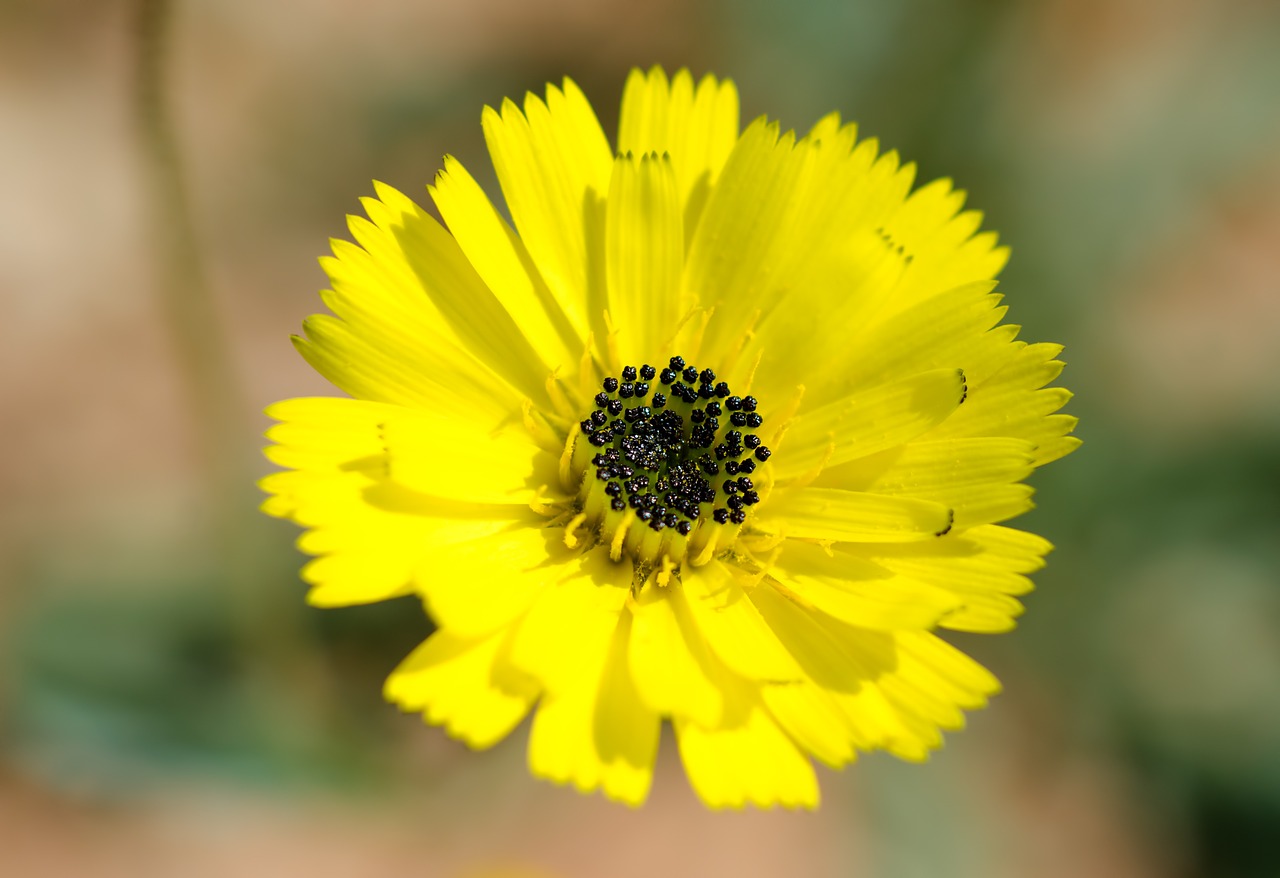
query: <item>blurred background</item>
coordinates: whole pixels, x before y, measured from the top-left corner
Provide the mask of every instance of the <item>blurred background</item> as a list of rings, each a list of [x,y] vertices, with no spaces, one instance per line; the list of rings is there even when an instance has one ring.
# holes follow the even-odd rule
[[[541,0],[289,0],[3,0],[0,4],[0,831],[0,872],[12,876],[281,875],[769,876],[1226,878],[1280,875],[1280,3],[1263,0],[805,0]],[[1058,544],[1019,629],[1008,636],[951,638],[997,671],[1007,689],[924,767],[870,755],[839,775],[821,771],[825,800],[819,813],[706,813],[687,789],[670,737],[664,740],[651,801],[638,812],[529,779],[524,767],[524,731],[481,755],[381,703],[381,679],[428,630],[413,600],[340,611],[305,607],[293,526],[256,514],[263,406],[282,397],[330,393],[288,344],[325,282],[315,261],[377,177],[419,198],[448,151],[493,188],[479,123],[481,107],[571,74],[613,132],[627,69],[656,63],[734,78],[747,120],[763,112],[801,130],[832,108],[920,165],[920,180],[952,176],[1014,252],[1000,285],[1027,340],[1063,342],[1083,450],[1034,477],[1041,508],[1018,522]]]

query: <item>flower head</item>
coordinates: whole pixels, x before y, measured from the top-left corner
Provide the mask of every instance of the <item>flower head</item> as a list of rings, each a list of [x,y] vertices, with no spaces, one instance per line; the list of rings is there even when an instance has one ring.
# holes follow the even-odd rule
[[[988,633],[1009,630],[1049,543],[999,524],[1031,508],[1031,470],[1074,449],[1074,418],[1056,413],[1070,394],[1044,386],[1060,373],[1059,346],[1019,342],[992,288],[1007,255],[947,180],[912,189],[914,169],[830,115],[801,138],[762,118],[740,131],[734,85],[655,69],[627,80],[616,153],[574,83],[483,113],[484,131],[513,227],[458,161],[448,156],[429,194],[445,223],[381,183],[324,262],[329,314],[309,317],[297,349],[349,398],[292,399],[272,406],[269,457],[286,469],[264,479],[267,512],[302,524],[311,603],[332,607],[418,593],[438,629],[389,676],[386,697],[476,748],[490,747],[533,712],[528,761],[534,774],[636,804],[649,789],[661,721],[671,720],[690,783],[709,806],[815,806],[819,795],[811,759],[837,767],[874,748],[919,761],[999,687],[992,675],[933,632],[937,628]]]

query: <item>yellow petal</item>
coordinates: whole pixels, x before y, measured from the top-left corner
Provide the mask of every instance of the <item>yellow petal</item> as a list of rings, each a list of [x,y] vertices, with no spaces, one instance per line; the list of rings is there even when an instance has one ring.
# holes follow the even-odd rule
[[[523,523],[515,525],[493,535],[466,542],[437,547],[418,566],[416,579],[430,612],[440,627],[461,636],[474,637],[489,633],[512,623],[546,592],[557,588],[556,583],[577,567],[563,543],[562,531]]]
[[[670,158],[651,153],[637,158],[625,153],[616,160],[607,205],[606,230],[606,261],[610,308],[614,325],[618,328],[617,349],[623,364],[639,364],[664,354],[682,316],[679,285],[684,253],[680,197]]]
[[[895,380],[900,376],[938,368],[958,368],[964,371],[971,390],[976,376],[982,371],[982,364],[974,362],[989,356],[986,348],[993,347],[1007,359],[1009,353],[1005,339],[997,334],[988,339],[987,331],[998,323],[1006,310],[999,306],[1000,297],[992,292],[994,282],[984,281],[944,291],[871,327],[840,353],[835,365],[818,377],[829,380],[821,392],[834,395],[840,387],[867,386]]]
[[[937,649],[929,632],[902,631],[880,635],[832,619],[819,617],[813,620],[860,664],[863,683],[853,693],[826,687],[852,723],[859,722],[858,708],[869,710],[871,719],[859,732],[882,736],[880,745],[906,759],[922,759],[942,741],[940,729],[956,729],[963,726],[962,708],[981,707],[995,680],[984,669],[946,644]],[[815,670],[825,670],[821,664],[814,664]]]
[[[899,632],[895,637],[899,651],[899,672],[916,681],[920,686],[952,703],[969,710],[985,706],[988,698],[1001,690],[1000,683],[993,674],[977,662],[936,635],[929,632]]]
[[[633,684],[627,666],[627,644],[630,626],[630,614],[623,613],[604,640],[591,636],[589,646],[575,648],[575,672],[543,700],[535,715],[529,742],[529,765],[533,774],[560,783],[570,783],[584,792],[599,788],[610,798],[635,806],[643,802],[650,786],[658,741],[659,716],[644,705]]]
[[[850,746],[864,750],[884,748],[907,758],[921,758],[940,741],[936,728],[925,724],[913,715],[904,715],[882,691],[878,682],[895,673],[900,659],[896,641],[891,633],[869,631],[822,616],[802,616],[783,607],[774,608],[793,618],[778,624],[792,628],[797,657],[806,665],[807,676],[792,694],[786,691],[792,684],[764,687],[762,694],[780,722],[799,742],[812,741],[825,749],[837,749],[834,736],[838,733]],[[831,719],[828,707],[836,716],[835,729],[824,730],[809,728],[818,718]],[[817,688],[825,697],[819,698],[803,694],[805,687]],[[807,717],[799,715],[807,706],[812,714]]]
[[[992,674],[976,662],[930,632],[899,632],[896,636],[897,664],[893,672],[884,675],[875,683],[896,710],[904,725],[921,735],[923,742],[940,739],[937,729],[957,730],[964,727],[963,709],[970,710],[985,706],[988,696],[1000,691],[999,683]]]
[[[299,541],[300,549],[322,555],[304,566],[301,577],[313,586],[306,599],[315,606],[338,606],[372,602],[409,593],[424,560],[452,545],[482,538],[513,525],[528,527],[529,510],[514,506],[505,516],[491,511],[474,518],[459,518],[456,511],[424,506],[421,511],[403,511],[381,501],[368,483],[356,476],[327,478],[311,472],[280,473],[264,481],[264,488],[278,492],[275,500],[291,511],[286,514],[311,528]]]
[[[813,381],[825,377],[834,360],[842,362],[849,357],[852,342],[862,327],[872,325],[885,300],[891,297],[907,264],[902,254],[890,246],[874,228],[851,229],[846,237],[823,252],[816,252],[804,267],[804,280],[797,277],[788,290],[788,299],[765,313],[747,341],[741,359],[751,363],[758,356],[761,360],[756,386],[762,398],[788,393],[797,381],[824,391],[831,381]],[[814,312],[822,313],[822,320],[814,320]]]
[[[348,216],[348,226],[359,245],[333,240],[333,256],[320,260],[333,285],[322,297],[351,335],[419,380],[429,391],[460,380],[479,392],[493,386],[499,399],[520,387],[527,396],[541,393],[535,382],[547,373],[516,326],[471,269],[452,238],[408,198],[390,187],[375,182],[378,198],[361,199],[370,220]],[[364,362],[365,356],[343,358],[342,335],[317,335],[307,326],[313,347],[339,343],[334,357],[317,359],[317,367],[337,368],[338,374],[325,376],[346,388],[344,371]],[[488,325],[488,334],[474,330],[477,321]],[[519,370],[532,370],[533,380]]]
[[[344,392],[361,399],[426,408],[494,423],[519,403],[518,395],[457,346],[430,347],[415,337],[413,322],[401,322],[393,315],[378,316],[377,320],[364,321],[345,308],[346,320],[326,315],[313,315],[302,322],[305,337],[293,336],[295,348],[317,372]],[[341,308],[334,300],[330,307]]]
[[[901,721],[927,749],[933,749],[942,744],[942,731],[957,731],[964,728],[965,718],[960,708],[938,692],[920,684],[921,680],[903,672],[899,672],[884,677],[876,682],[877,687],[896,711]]]
[[[704,640],[687,611],[677,613],[677,608],[684,610],[683,602],[672,599],[668,590],[649,585],[632,605],[632,629],[629,644],[629,666],[638,694],[650,709],[662,715],[685,717],[708,728],[718,724],[724,710],[722,693],[710,676],[712,659]]]
[[[799,667],[748,597],[730,569],[724,564],[714,559],[703,567],[686,567],[683,573],[681,586],[673,591],[672,600],[681,602],[676,614],[687,612],[717,657],[734,672],[752,680],[796,680],[801,678]]]
[[[1033,446],[1024,440],[1000,437],[983,437],[964,439],[923,439],[886,452],[824,470],[815,484],[854,490],[876,490],[897,495],[930,497],[943,502],[962,499],[966,489],[976,485],[1021,481],[1033,471],[1032,458]]]
[[[633,68],[624,88],[619,126],[618,151],[640,155],[651,152],[671,154],[687,234],[692,235],[707,197],[738,137],[738,96],[732,81],[719,82],[711,75],[704,76],[695,87],[688,69],[679,70],[669,82],[662,68],[653,67],[646,73]]]
[[[772,717],[800,748],[832,768],[839,768],[855,759],[855,751],[844,716],[827,691],[809,681],[762,686],[761,698]]]
[[[443,169],[437,176],[434,186],[428,187],[432,198],[460,247],[484,282],[519,326],[549,366],[568,366],[581,350],[582,342],[565,313],[541,277],[524,243],[489,200],[481,187],[459,162],[451,156],[445,156]]]
[[[793,595],[822,612],[853,625],[880,630],[931,628],[942,618],[962,605],[961,599],[955,593],[894,572],[887,568],[843,553],[831,554],[814,544],[789,539],[770,569],[770,575],[778,580]]]
[[[630,560],[610,561],[606,548],[599,548],[571,560],[546,566],[551,583],[541,590],[537,600],[520,622],[512,644],[511,659],[514,665],[538,679],[551,694],[578,686],[583,674],[592,670],[583,666],[593,654],[603,654],[617,625],[631,585],[632,567]]]
[[[1007,309],[999,306],[1000,296],[993,293],[995,281],[980,281],[936,292],[906,309],[889,309],[884,303],[897,301],[895,273],[892,258],[880,269],[892,295],[882,294],[884,302],[864,312],[845,300],[845,286],[836,286],[832,304],[818,303],[807,309],[790,304],[789,309],[803,314],[820,309],[825,319],[805,323],[792,314],[793,329],[773,335],[766,320],[755,337],[755,345],[762,350],[760,395],[791,392],[775,375],[790,376],[804,384],[808,400],[836,400],[858,390],[901,380],[905,376],[942,368],[962,370],[970,390],[1014,359],[1020,344],[1012,343],[1019,327],[997,325]],[[846,317],[851,308],[860,313]]]
[[[960,608],[948,614],[941,622],[942,626],[959,630],[991,632],[1009,630],[1023,607],[1013,596],[1031,591],[1032,585],[1026,574],[1043,567],[1043,556],[1052,548],[1048,542],[1034,535],[1000,526],[989,525],[977,527],[927,544],[901,545],[841,544],[839,554],[864,559],[909,577],[955,593],[964,602]]]
[[[785,267],[776,255],[783,230],[796,210],[796,183],[805,168],[805,155],[796,150],[792,132],[779,137],[778,125],[760,118],[748,126],[736,144],[707,203],[690,246],[682,286],[700,299],[704,306],[718,308],[707,331],[705,351],[714,361],[730,340],[740,338],[745,319],[749,320],[759,298],[775,287],[775,276]]]
[[[838,622],[803,607],[765,579],[748,593],[751,601],[803,670],[805,676],[829,691],[853,692],[894,666],[892,635]]]
[[[930,501],[827,488],[780,488],[761,506],[755,524],[760,530],[792,537],[822,540],[863,542],[911,542],[932,540],[950,529],[952,522],[952,511],[944,505]]]
[[[285,400],[269,406],[264,413],[279,422],[271,426],[264,435],[275,444],[265,450],[268,458],[279,465],[292,468],[337,471],[354,461],[382,455],[385,451],[376,424],[392,417],[410,415],[413,409],[371,401],[326,397],[310,397]]]
[[[1078,444],[1064,435],[1075,427],[1076,418],[1051,415],[1071,399],[1071,393],[1063,388],[1043,386],[1056,378],[1063,368],[1063,363],[1055,359],[1062,347],[1050,344],[1025,345],[1018,343],[1002,368],[985,380],[970,384],[970,397],[953,418],[938,431],[939,437],[1007,436],[1025,439],[1037,448],[1035,463],[1039,465],[1073,450]],[[1053,450],[1051,454],[1041,453],[1041,447]]]
[[[268,414],[282,420],[265,434],[276,443],[264,452],[276,464],[293,468],[334,471],[364,470],[372,480],[387,476],[402,487],[428,495],[474,503],[526,504],[533,495],[536,470],[553,465],[520,425],[490,431],[477,422],[433,410],[425,411],[358,400],[323,398],[291,400],[268,408]]]
[[[870,683],[855,693],[828,693],[831,699],[840,710],[860,749],[883,749],[902,759],[915,762],[926,761],[930,751],[942,745],[942,738],[936,725],[922,719],[913,712],[906,712],[886,694],[878,684]]]
[[[712,344],[730,342],[750,331],[739,363],[745,366],[761,357],[761,392],[772,393],[777,375],[803,375],[829,367],[832,358],[849,352],[851,335],[871,321],[893,294],[906,261],[883,237],[883,225],[901,205],[914,176],[914,166],[900,166],[896,152],[877,157],[878,144],[874,139],[856,143],[856,126],[842,125],[834,114],[821,121],[789,154],[791,197],[781,207],[766,207],[775,212],[770,251],[747,256],[754,274],[750,282],[724,301],[708,331]],[[754,190],[767,191],[768,185],[747,180],[741,194],[750,198]],[[732,158],[721,186],[728,185]],[[740,204],[741,209],[757,209],[749,202]],[[715,204],[709,205],[705,217],[711,217]]]
[[[764,808],[780,805],[789,808],[816,808],[820,798],[813,766],[758,702],[750,705],[736,724],[707,730],[688,720],[676,719],[675,726],[681,757],[691,784],[705,804],[713,808],[740,808],[749,803]]]
[[[545,401],[545,378],[550,371],[530,345],[520,328],[476,272],[455,240],[437,221],[404,195],[384,184],[375,184],[379,199],[363,199],[364,206],[381,232],[399,251],[385,258],[399,258],[412,273],[439,314],[440,322],[452,330],[460,344],[526,396],[538,401]]]
[[[773,465],[776,478],[802,475],[821,465],[834,466],[909,442],[943,421],[960,406],[966,391],[964,373],[957,369],[942,369],[922,373],[909,378],[865,390],[801,413],[787,429]]]
[[[631,623],[630,615],[625,612],[615,633],[600,686],[592,724],[593,743],[603,765],[602,788],[607,796],[635,805],[642,804],[650,787],[659,738],[660,718],[640,697],[630,673],[627,657]]]
[[[300,573],[302,579],[313,587],[307,595],[307,602],[318,607],[330,607],[369,603],[405,595],[411,592],[413,575],[418,558],[401,551],[379,552],[380,546],[370,550],[349,550],[316,558],[304,565]]]
[[[894,304],[902,309],[943,290],[964,284],[994,278],[1008,261],[1008,250],[998,246],[994,233],[976,234],[983,216],[975,211],[959,212],[966,194],[953,189],[950,180],[943,179],[934,181],[914,191],[897,213],[885,225],[885,234],[912,259],[899,289],[895,292]]]
[[[268,475],[259,484],[271,496],[262,506],[267,513],[290,518],[310,530],[298,542],[303,551],[324,556],[307,564],[302,577],[314,586],[307,599],[316,605],[329,606],[380,600],[409,592],[421,561],[442,547],[487,536],[517,523],[527,526],[536,517],[523,505],[487,505],[443,501],[388,483],[385,448],[378,426],[383,420],[410,417],[416,413],[400,407],[360,400],[318,398],[289,400],[270,407],[267,414],[282,420],[267,432],[277,444],[267,450],[268,458],[297,470]]]
[[[1034,447],[1025,440],[991,437],[952,440],[918,441],[897,449],[823,472],[815,484],[932,500],[949,506],[955,513],[955,528],[961,530],[979,524],[988,524],[1020,514],[1030,508],[1031,488],[1019,483],[1033,471]]]
[[[499,432],[483,431],[470,424],[461,430],[457,424],[429,413],[415,413],[386,419],[379,426],[386,453],[389,478],[409,489],[436,496],[478,503],[528,503],[538,486],[534,477],[540,451],[522,426],[512,426]]]
[[[485,138],[512,218],[547,285],[579,337],[585,337],[590,326],[603,338],[601,314],[605,308],[601,240],[597,237],[603,229],[603,205],[612,169],[612,153],[592,109],[576,85],[566,78],[563,91],[549,85],[546,102],[527,94],[523,113],[510,100],[504,102],[500,113],[486,107],[482,119]]]
[[[299,540],[299,548],[314,555],[351,550],[384,551],[395,538],[404,538],[408,549],[429,548],[441,543],[456,542],[488,534],[514,523],[532,521],[532,513],[524,506],[484,506],[444,501],[411,492],[359,468],[323,472],[310,469],[275,473],[259,481],[259,486],[272,496],[264,503],[264,512],[291,519],[309,529]]]
[[[384,687],[384,696],[407,711],[422,712],[426,722],[444,727],[447,733],[477,749],[488,748],[503,738],[524,718],[538,692],[531,681],[512,671],[502,659],[503,631],[479,640],[464,639],[443,631],[436,631],[391,673]]]

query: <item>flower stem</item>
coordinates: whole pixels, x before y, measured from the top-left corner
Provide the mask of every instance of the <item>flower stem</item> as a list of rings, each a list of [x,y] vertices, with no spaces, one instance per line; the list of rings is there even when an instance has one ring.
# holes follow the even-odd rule
[[[294,595],[272,585],[266,530],[258,526],[249,453],[257,448],[248,439],[246,410],[198,242],[179,144],[169,109],[168,77],[173,11],[171,0],[136,0],[136,121],[157,263],[156,291],[162,319],[171,338],[178,376],[183,383],[213,551],[216,578],[229,592],[232,628],[256,676],[250,683],[264,686],[260,701],[305,701],[312,710],[331,715],[331,702]]]

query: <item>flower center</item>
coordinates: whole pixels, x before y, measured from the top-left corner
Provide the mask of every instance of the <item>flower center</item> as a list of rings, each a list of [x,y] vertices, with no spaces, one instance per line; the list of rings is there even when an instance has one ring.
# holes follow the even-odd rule
[[[756,431],[764,424],[753,396],[738,396],[710,369],[699,369],[674,355],[666,368],[625,366],[618,377],[607,377],[594,398],[594,409],[570,439],[573,476],[578,479],[579,513],[570,528],[588,528],[610,544],[615,560],[627,551],[640,566],[653,567],[662,561],[664,572],[687,558],[694,564],[706,563],[719,547],[731,545],[752,506],[759,502],[757,470],[771,455]]]

